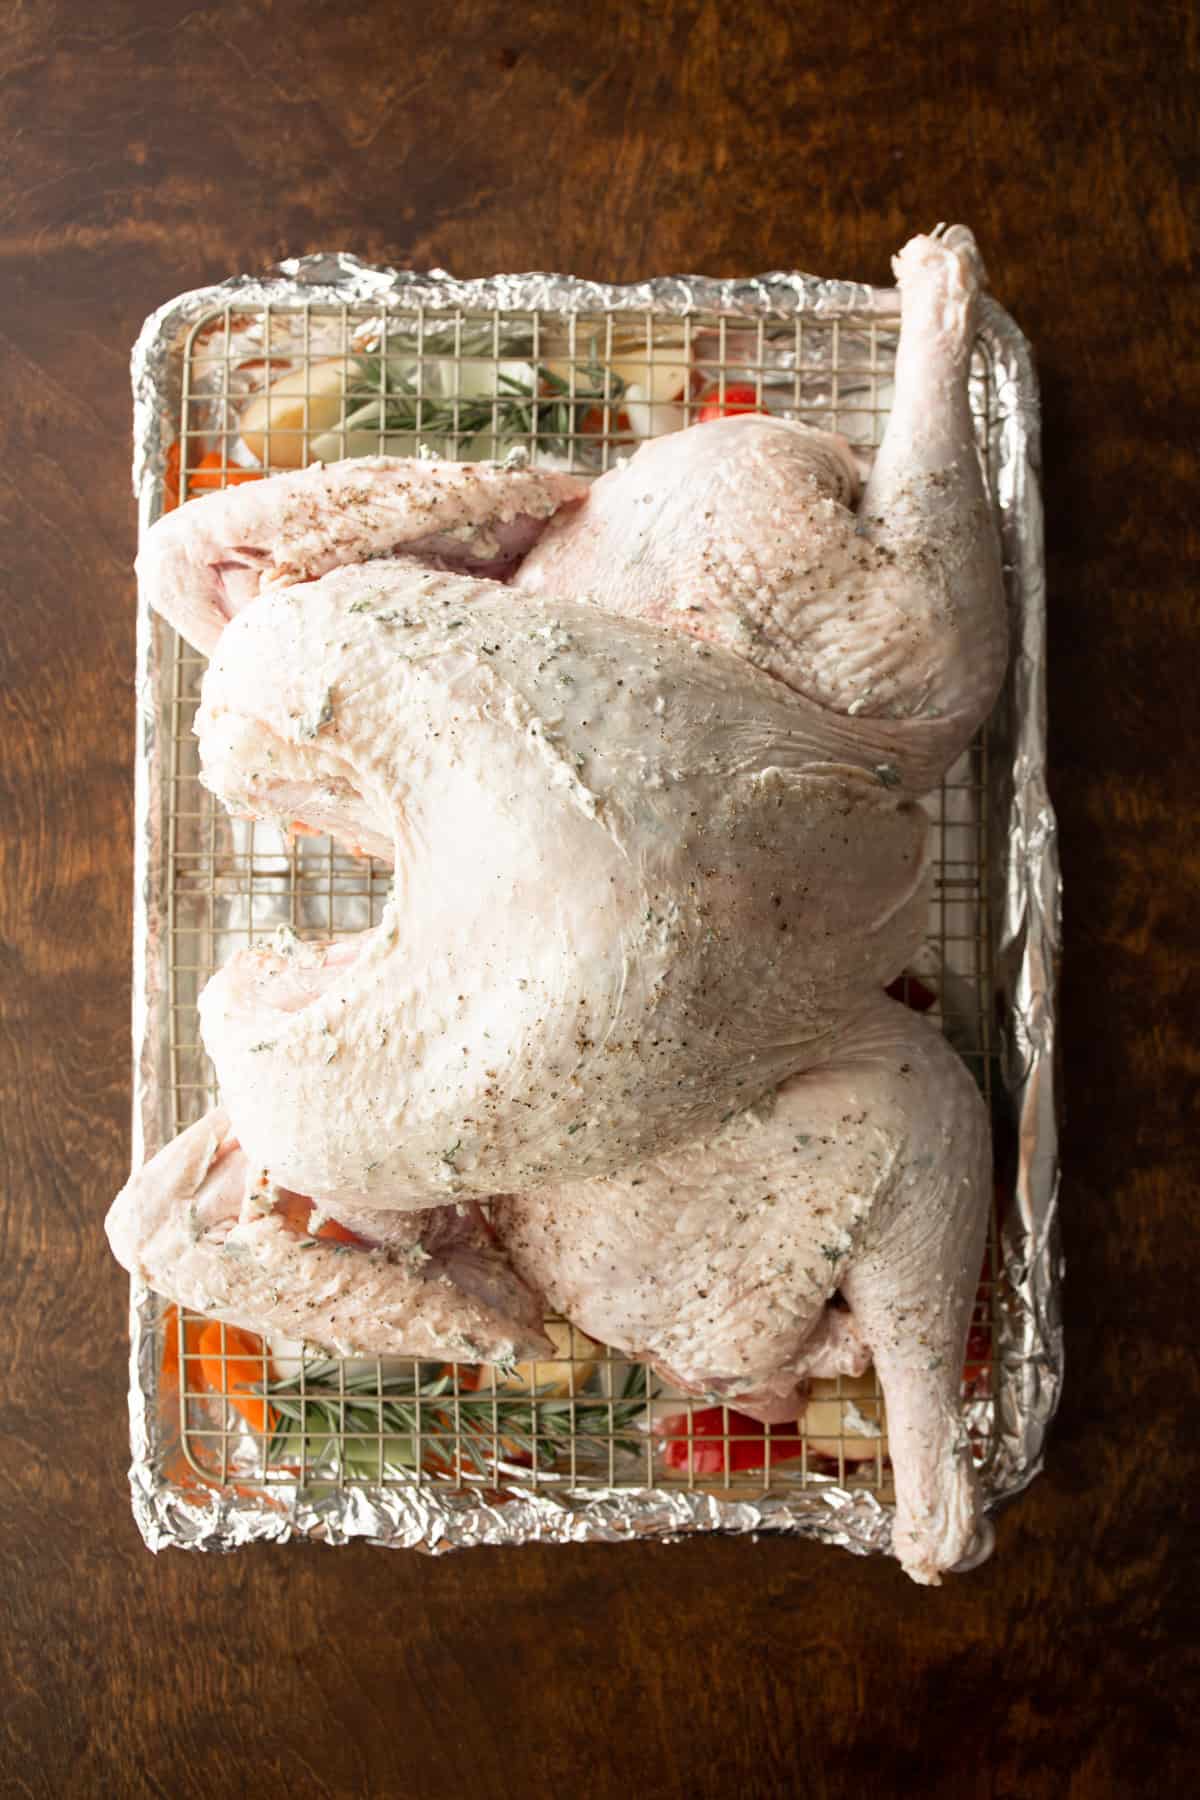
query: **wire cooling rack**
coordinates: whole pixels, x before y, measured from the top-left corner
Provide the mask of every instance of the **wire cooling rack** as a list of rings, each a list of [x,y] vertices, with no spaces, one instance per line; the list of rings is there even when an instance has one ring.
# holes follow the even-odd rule
[[[184,504],[197,493],[313,460],[368,453],[417,454],[424,445],[454,459],[502,456],[519,446],[534,460],[595,475],[629,452],[638,436],[691,423],[706,407],[759,407],[844,433],[865,468],[879,442],[890,405],[896,326],[872,317],[746,319],[742,316],[422,311],[400,316],[299,302],[294,306],[222,307],[193,326],[184,349],[179,437],[168,461],[162,505]],[[892,1499],[885,1408],[873,1375],[819,1382],[803,1421],[767,1432],[729,1410],[671,1393],[651,1373],[558,1320],[547,1321],[557,1351],[550,1361],[509,1371],[393,1360],[336,1361],[163,1307],[158,1348],[168,1387],[177,1388],[181,1449],[196,1476],[245,1489],[410,1483],[528,1490],[685,1486],[725,1496],[779,1494],[828,1483]],[[170,686],[165,853],[169,1009],[170,1129],[180,1131],[216,1101],[215,1078],[198,1039],[196,1000],[205,980],[235,949],[286,924],[304,938],[353,935],[378,921],[392,872],[321,840],[229,818],[201,786],[193,722],[205,660],[168,633]],[[937,873],[926,944],[905,985],[906,996],[938,1019],[992,1103],[997,1079],[989,892],[989,743],[986,729],[929,801]],[[975,1458],[986,1465],[994,1432],[996,1219],[993,1215],[963,1379]],[[972,401],[981,456],[989,476],[996,393],[984,344],[972,364]]]

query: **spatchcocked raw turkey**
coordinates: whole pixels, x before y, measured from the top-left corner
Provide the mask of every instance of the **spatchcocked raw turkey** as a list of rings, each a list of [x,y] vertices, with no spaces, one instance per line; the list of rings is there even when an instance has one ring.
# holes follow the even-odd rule
[[[187,1304],[334,1347],[486,1361],[536,1349],[541,1297],[600,1340],[651,1360],[674,1382],[771,1420],[795,1416],[808,1376],[875,1365],[886,1397],[897,1492],[896,1552],[914,1579],[933,1582],[971,1547],[979,1509],[957,1389],[990,1192],[987,1122],[973,1083],[937,1034],[881,994],[919,944],[928,896],[927,818],[918,801],[969,740],[994,699],[1006,658],[1001,568],[967,407],[967,368],[982,270],[969,233],[960,228],[909,243],[895,263],[903,306],[894,409],[864,493],[843,440],[766,416],[722,419],[654,441],[593,485],[538,472],[379,461],[310,470],[201,499],[152,529],[139,567],[156,605],[211,657],[197,723],[204,780],[235,813],[316,828],[395,865],[394,888],[379,926],[349,943],[253,947],[231,958],[203,992],[200,1017],[224,1106],[155,1158],[117,1198],[108,1226],[120,1260]],[[367,1238],[370,1248],[320,1261],[294,1253],[305,1197]],[[491,1240],[473,1201],[496,1196]]]

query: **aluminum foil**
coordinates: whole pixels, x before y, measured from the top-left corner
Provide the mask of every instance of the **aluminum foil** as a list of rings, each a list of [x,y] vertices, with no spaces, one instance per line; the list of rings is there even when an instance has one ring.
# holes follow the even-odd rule
[[[1002,1222],[996,1329],[996,1425],[982,1477],[989,1512],[1021,1491],[1037,1473],[1063,1378],[1055,1005],[1061,933],[1057,830],[1046,786],[1045,590],[1039,469],[1039,405],[1029,346],[1007,313],[986,299],[980,337],[991,367],[990,463],[1001,531],[1012,631],[1012,665],[993,739],[991,807],[995,821],[991,877],[1004,1083],[1016,1136],[1015,1196]],[[752,1499],[680,1488],[580,1487],[541,1474],[535,1492],[515,1472],[484,1493],[440,1484],[287,1486],[213,1485],[184,1455],[176,1397],[161,1391],[160,1301],[135,1280],[131,1308],[131,1484],[135,1517],[148,1546],[222,1551],[256,1539],[304,1538],[335,1545],[356,1538],[435,1553],[475,1545],[677,1538],[698,1532],[803,1533],[863,1555],[890,1549],[892,1510],[871,1493],[810,1474],[805,1487]],[[541,272],[471,280],[368,266],[343,253],[289,259],[270,277],[240,277],[175,298],[148,318],[133,352],[134,486],[143,531],[162,510],[164,468],[177,428],[187,344],[194,329],[229,305],[252,316],[270,307],[352,308],[357,322],[451,310],[654,315],[666,319],[716,312],[747,320],[899,321],[897,292],[782,271],[740,281],[671,276],[619,288]],[[166,1022],[169,999],[165,785],[170,671],[168,634],[142,601],[138,615],[133,1166],[155,1152],[173,1129]],[[970,1561],[982,1561],[992,1546],[988,1524]]]

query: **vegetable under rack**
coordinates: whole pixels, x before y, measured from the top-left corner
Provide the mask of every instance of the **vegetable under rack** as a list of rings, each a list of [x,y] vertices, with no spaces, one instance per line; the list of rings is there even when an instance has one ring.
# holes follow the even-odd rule
[[[843,432],[865,464],[879,441],[890,401],[895,329],[880,319],[631,314],[388,312],[300,303],[252,311],[227,305],[193,327],[185,350],[178,435],[162,486],[162,506],[178,505],[213,487],[341,455],[434,453],[462,460],[517,455],[594,475],[642,440],[717,412],[763,409]],[[808,1412],[795,1424],[768,1431],[728,1409],[671,1392],[647,1370],[554,1321],[555,1357],[533,1367],[499,1370],[381,1360],[337,1362],[288,1344],[268,1344],[163,1305],[158,1342],[163,1390],[177,1396],[181,1450],[197,1477],[265,1490],[407,1483],[536,1490],[687,1485],[731,1497],[834,1484],[891,1499],[884,1407],[873,1375],[816,1382]],[[205,660],[173,638],[165,832],[171,1086],[164,1135],[195,1121],[216,1097],[212,1074],[197,1036],[196,999],[207,977],[235,948],[285,925],[306,937],[345,936],[377,923],[391,872],[316,840],[229,818],[200,785],[192,724]],[[907,998],[939,1020],[991,1099],[997,1077],[988,881],[989,749],[986,730],[930,800],[938,874],[926,945],[906,987]],[[986,1464],[994,1428],[996,1221],[993,1217],[964,1373],[974,1454]],[[986,467],[995,399],[987,355],[977,351],[971,392]]]

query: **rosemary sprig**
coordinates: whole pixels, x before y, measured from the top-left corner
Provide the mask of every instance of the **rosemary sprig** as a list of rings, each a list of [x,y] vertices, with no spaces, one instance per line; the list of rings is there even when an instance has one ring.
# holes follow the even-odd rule
[[[411,361],[403,357],[370,355],[355,359],[355,371],[347,385],[342,430],[420,436],[431,441],[451,437],[470,439],[490,429],[496,441],[534,439],[544,451],[566,453],[589,410],[617,406],[625,391],[625,381],[613,371],[608,374],[596,362],[583,365],[577,370],[574,396],[569,381],[543,364],[535,365],[528,380],[498,368],[495,393],[447,395],[423,393],[413,375]]]
[[[629,1430],[654,1394],[643,1365],[630,1366],[618,1394],[559,1395],[546,1385],[526,1393],[454,1392],[452,1375],[393,1375],[381,1381],[375,1371],[343,1372],[336,1360],[318,1359],[304,1363],[302,1382],[298,1372],[258,1386],[257,1391],[267,1396],[278,1419],[267,1449],[267,1464],[295,1461],[296,1440],[303,1434],[309,1446],[305,1461],[345,1473],[367,1479],[427,1463],[452,1465],[460,1443],[463,1462],[485,1477],[517,1451],[539,1468],[549,1467],[580,1430],[626,1451],[637,1450],[641,1440]],[[596,1429],[587,1433],[588,1416],[596,1418]]]

